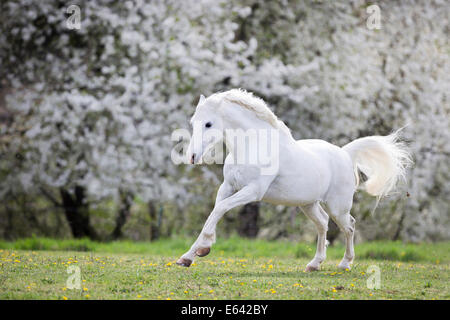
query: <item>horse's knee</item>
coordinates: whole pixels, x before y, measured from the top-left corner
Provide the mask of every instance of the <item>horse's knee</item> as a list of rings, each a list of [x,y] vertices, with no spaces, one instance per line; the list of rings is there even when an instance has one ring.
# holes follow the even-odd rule
[[[318,224],[316,225],[318,233],[321,234],[326,234],[328,231],[328,224]]]
[[[325,217],[321,220],[321,223],[325,232],[327,232],[328,231],[329,217],[327,216]]]
[[[354,229],[355,231],[354,226],[348,226],[347,229],[347,233],[351,235],[354,234]]]
[[[353,230],[354,231],[356,223],[356,222],[355,218],[350,215],[349,214],[350,224],[350,225]]]
[[[353,235],[355,231],[356,220],[350,215],[349,214],[350,225],[346,228],[348,229],[348,233],[351,235]]]

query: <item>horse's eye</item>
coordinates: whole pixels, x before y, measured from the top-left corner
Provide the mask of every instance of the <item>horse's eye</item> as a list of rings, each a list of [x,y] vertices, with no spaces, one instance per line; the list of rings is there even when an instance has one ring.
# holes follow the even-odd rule
[[[212,125],[212,123],[211,122],[207,122],[205,125],[206,128],[210,128]]]

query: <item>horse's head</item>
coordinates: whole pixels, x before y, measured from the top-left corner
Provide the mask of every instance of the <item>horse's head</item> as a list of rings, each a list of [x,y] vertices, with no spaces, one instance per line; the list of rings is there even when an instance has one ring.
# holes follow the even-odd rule
[[[195,112],[191,120],[191,124],[193,128],[193,132],[187,152],[188,161],[192,164],[201,162],[202,158],[205,154],[207,152],[218,143],[223,142],[223,130],[224,130],[222,117],[218,112],[218,108],[217,103],[221,103],[213,96],[206,98],[202,95],[201,95]]]

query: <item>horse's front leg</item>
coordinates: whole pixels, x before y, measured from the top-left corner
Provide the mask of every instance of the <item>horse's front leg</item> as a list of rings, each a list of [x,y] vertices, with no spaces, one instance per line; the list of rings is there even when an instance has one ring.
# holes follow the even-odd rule
[[[222,197],[231,192],[231,188],[224,183],[221,185],[217,198],[222,198],[215,203],[215,207],[209,216],[199,236],[191,247],[189,251],[184,254],[177,262],[178,265],[189,267],[196,256],[205,256],[210,252],[210,248],[215,240],[215,235],[216,227],[218,222],[226,212],[238,206],[247,204],[247,203],[259,200],[261,198],[258,192],[258,188],[253,185],[247,185],[239,191],[232,195],[227,197]]]

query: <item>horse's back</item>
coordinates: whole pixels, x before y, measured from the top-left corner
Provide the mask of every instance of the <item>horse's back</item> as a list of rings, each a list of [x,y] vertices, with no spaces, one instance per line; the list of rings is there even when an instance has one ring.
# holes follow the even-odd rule
[[[330,195],[334,196],[336,191],[346,185],[351,186],[342,192],[352,188],[353,170],[353,166],[349,155],[339,147],[323,140],[315,139],[296,140],[295,146],[288,153],[281,162],[279,174],[274,181],[265,198],[268,202],[294,205],[298,205],[316,201],[327,201]]]
[[[331,169],[333,173],[335,179],[339,179],[339,182],[343,182],[343,178],[347,183],[348,177],[353,178],[354,171],[353,168],[353,163],[349,154],[344,150],[340,147],[323,140],[317,139],[306,139],[302,140],[296,140],[297,145],[304,149],[315,154],[322,159],[327,162]]]

